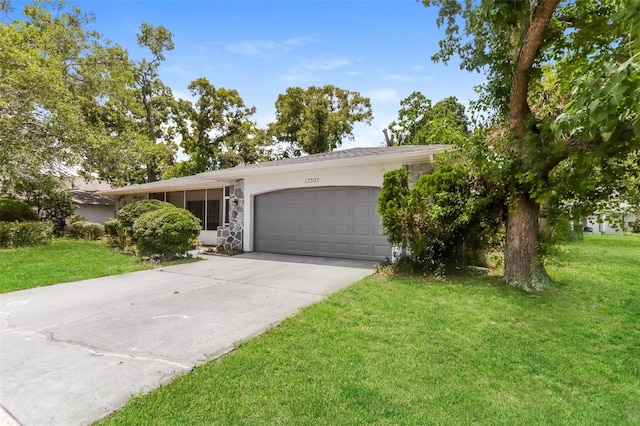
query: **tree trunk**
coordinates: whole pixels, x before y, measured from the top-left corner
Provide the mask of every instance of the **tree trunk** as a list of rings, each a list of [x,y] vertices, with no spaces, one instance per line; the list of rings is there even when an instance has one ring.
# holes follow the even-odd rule
[[[505,267],[505,278],[508,284],[528,292],[542,291],[550,281],[542,262],[540,249],[538,244],[539,232],[538,222],[539,214],[539,205],[525,193],[521,193],[516,196],[507,216],[506,238],[504,263]]]
[[[147,171],[147,182],[153,182],[158,181],[158,177],[156,171],[156,166],[155,161],[154,164],[150,163],[146,165]]]

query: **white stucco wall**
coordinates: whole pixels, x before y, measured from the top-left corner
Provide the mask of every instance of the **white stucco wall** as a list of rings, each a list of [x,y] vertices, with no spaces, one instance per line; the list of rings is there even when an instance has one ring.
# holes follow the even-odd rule
[[[89,222],[104,224],[108,220],[115,217],[115,206],[91,205],[81,205],[75,210],[75,214],[85,217]]]
[[[590,216],[586,218],[587,226],[592,228],[594,234],[613,235],[619,235],[623,233],[623,228],[622,230],[619,226],[615,226],[607,220],[602,220],[602,222],[598,222],[598,216]],[[624,215],[623,219],[624,223],[624,232],[631,232],[631,228],[629,226],[629,222],[633,221],[640,217],[640,213],[638,214],[629,213]]]
[[[200,234],[199,234],[198,238],[202,244],[215,246],[216,244],[217,246],[217,231],[213,230],[201,230]]]
[[[243,251],[253,251],[253,211],[254,197],[259,194],[286,189],[323,187],[332,186],[358,186],[381,187],[384,173],[402,167],[402,162],[382,162],[371,166],[310,168],[304,171],[285,172],[271,175],[249,176],[244,179],[245,189]]]

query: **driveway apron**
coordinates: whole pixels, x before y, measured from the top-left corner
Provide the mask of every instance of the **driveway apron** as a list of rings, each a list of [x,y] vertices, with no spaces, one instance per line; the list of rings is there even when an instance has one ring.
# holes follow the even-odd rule
[[[205,261],[33,289],[0,295],[1,318],[0,357],[0,425],[87,425],[120,408],[134,395],[148,392],[196,366],[233,350],[237,343],[259,334],[309,305],[319,302],[332,293],[372,273],[372,263],[366,262],[252,253],[232,257],[207,256]]]

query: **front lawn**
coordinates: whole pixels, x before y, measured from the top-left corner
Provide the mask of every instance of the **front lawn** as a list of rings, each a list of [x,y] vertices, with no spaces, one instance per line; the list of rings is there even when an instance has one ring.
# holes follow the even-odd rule
[[[59,283],[149,269],[154,266],[139,261],[133,256],[116,253],[106,244],[102,242],[66,239],[54,239],[50,245],[0,250],[0,293]]]
[[[627,237],[587,237],[584,242],[565,245],[547,268],[558,283],[541,295],[528,295],[506,287],[496,278],[458,278],[445,281],[430,279],[371,276],[308,309],[222,358],[202,366],[147,395],[134,398],[124,409],[102,422],[108,425],[152,424],[157,425],[255,425],[472,424],[502,425],[563,424],[640,424],[640,239]]]

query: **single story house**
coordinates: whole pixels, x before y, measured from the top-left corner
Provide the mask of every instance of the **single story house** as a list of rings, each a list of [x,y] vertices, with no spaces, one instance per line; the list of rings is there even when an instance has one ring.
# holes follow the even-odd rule
[[[590,233],[606,235],[619,235],[625,232],[633,232],[634,230],[632,223],[640,218],[640,212],[626,212],[620,211],[616,213],[617,219],[612,219],[610,213],[604,214],[596,214],[586,217],[583,221],[583,228],[586,233]]]
[[[403,167],[409,168],[412,183],[422,174],[432,172],[434,157],[448,149],[449,145],[412,146],[357,148],[241,166],[177,178],[107,190],[101,193],[115,199],[117,208],[141,199],[158,199],[188,210],[201,220],[202,230],[199,239],[203,244],[222,245],[226,249],[381,261],[391,257],[391,247],[381,230],[380,219],[377,213],[377,201],[385,172]]]
[[[87,180],[85,178],[74,176],[63,178],[63,182],[72,193],[72,201],[77,207],[74,213],[85,218],[90,222],[103,224],[108,220],[115,216],[115,200],[100,195],[100,193],[113,189],[107,182],[91,179]]]

